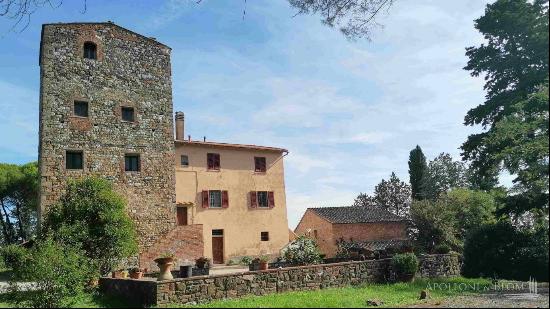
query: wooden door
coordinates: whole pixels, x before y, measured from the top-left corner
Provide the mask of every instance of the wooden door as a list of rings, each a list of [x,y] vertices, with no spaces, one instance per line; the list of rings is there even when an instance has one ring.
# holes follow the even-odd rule
[[[213,236],[212,239],[212,254],[213,258],[212,260],[214,264],[223,264],[224,262],[223,240],[223,236]]]
[[[187,207],[177,207],[177,221],[178,225],[188,225],[187,211]]]

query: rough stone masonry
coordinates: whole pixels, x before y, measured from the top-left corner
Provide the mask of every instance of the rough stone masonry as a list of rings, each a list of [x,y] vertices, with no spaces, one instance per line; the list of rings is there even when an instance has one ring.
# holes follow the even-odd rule
[[[39,162],[41,178],[40,216],[51,205],[57,201],[65,189],[67,179],[96,175],[112,180],[117,190],[125,195],[128,201],[128,212],[136,224],[141,250],[150,247],[156,239],[175,227],[174,137],[173,132],[170,48],[151,38],[147,38],[111,23],[83,23],[43,24],[40,52],[40,73],[41,79],[40,102],[40,125]],[[77,151],[83,154],[83,169],[67,169],[65,163],[67,151]],[[125,172],[125,154],[139,155],[140,172]],[[88,102],[88,117],[82,117],[74,115],[74,101]],[[87,42],[95,44],[97,50],[96,59],[84,58],[84,46]],[[124,121],[121,116],[122,107],[134,108],[134,121]]]

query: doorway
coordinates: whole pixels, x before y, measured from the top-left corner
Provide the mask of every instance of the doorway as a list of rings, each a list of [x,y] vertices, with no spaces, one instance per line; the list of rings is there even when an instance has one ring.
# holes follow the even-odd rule
[[[223,264],[224,262],[224,238],[223,229],[216,229],[212,230],[212,262],[215,264]]]
[[[188,225],[188,216],[187,207],[177,207],[177,224],[180,226],[184,225]]]

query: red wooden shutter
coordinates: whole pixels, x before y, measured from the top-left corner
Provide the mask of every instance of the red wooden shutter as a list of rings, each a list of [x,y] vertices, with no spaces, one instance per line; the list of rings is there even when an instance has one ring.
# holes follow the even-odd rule
[[[207,169],[213,169],[213,155],[209,153],[207,155]]]
[[[269,191],[268,194],[268,204],[269,208],[273,208],[275,206],[274,197],[274,193],[273,191]]]
[[[215,154],[214,157],[214,168],[216,169],[220,169],[220,156],[219,154]]]
[[[202,207],[205,208],[209,208],[209,196],[208,191],[204,190],[202,192]]]
[[[222,208],[228,208],[229,204],[228,206],[228,191],[222,191]]]
[[[257,206],[257,195],[255,191],[251,191],[250,194],[251,204],[251,208],[256,208]]]

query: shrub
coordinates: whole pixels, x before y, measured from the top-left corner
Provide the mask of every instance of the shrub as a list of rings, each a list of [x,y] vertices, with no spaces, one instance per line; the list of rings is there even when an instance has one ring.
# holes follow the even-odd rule
[[[82,251],[73,247],[59,244],[51,238],[48,238],[39,242],[30,251],[28,265],[20,270],[21,277],[25,280],[34,282],[35,289],[31,292],[18,290],[17,285],[12,284],[13,300],[19,306],[39,308],[51,308],[68,307],[74,304],[75,298],[81,295],[86,285],[91,278],[88,271],[89,265],[89,261],[84,255]]]
[[[249,265],[252,263],[252,258],[249,256],[243,256],[240,261],[240,264],[248,266]]]
[[[548,247],[548,227],[543,227],[536,230],[518,229],[508,222],[503,221],[495,224],[484,225],[474,231],[467,237],[464,249],[464,255],[463,275],[467,277],[494,277],[515,280],[528,280],[533,277],[540,281],[548,281],[549,270]]]
[[[448,245],[444,244],[440,244],[435,247],[434,252],[437,254],[446,254],[450,253],[451,249]]]
[[[305,236],[299,236],[287,246],[287,248],[283,250],[283,257],[286,262],[291,264],[302,265],[316,264],[322,261],[319,250],[315,241],[315,240]]]
[[[392,257],[391,264],[393,269],[398,275],[413,274],[417,272],[419,265],[418,258],[412,253],[405,253],[403,254],[397,254]]]
[[[24,247],[17,245],[8,245],[0,249],[0,251],[4,265],[4,266],[12,270],[17,270],[27,265],[28,252]]]
[[[50,208],[45,218],[43,234],[50,234],[59,242],[65,245],[78,247],[83,249],[87,257],[94,261],[96,269],[102,274],[106,274],[119,264],[121,260],[137,253],[136,233],[132,222],[125,209],[126,203],[122,196],[114,191],[110,182],[104,179],[91,177],[69,182],[66,193],[62,196],[59,203]]]

